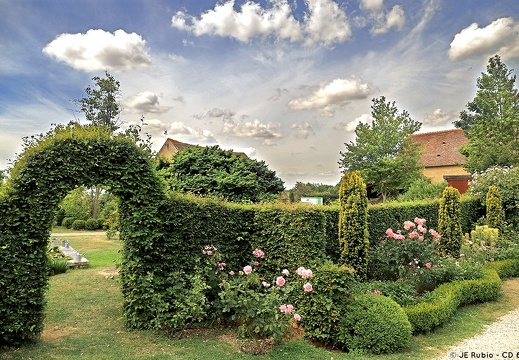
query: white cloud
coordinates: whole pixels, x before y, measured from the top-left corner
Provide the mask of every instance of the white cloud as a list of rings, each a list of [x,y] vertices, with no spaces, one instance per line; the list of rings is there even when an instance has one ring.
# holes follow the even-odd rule
[[[357,126],[361,123],[366,124],[370,124],[373,120],[373,119],[370,114],[363,114],[354,120],[348,123],[342,122],[337,123],[334,127],[334,131],[335,130],[339,131],[354,132]]]
[[[312,127],[308,122],[305,122],[301,124],[292,124],[289,128],[296,130],[295,134],[296,138],[305,139],[307,139],[310,135],[314,134],[314,131]]]
[[[265,124],[256,119],[252,121],[239,123],[231,119],[227,120],[224,120],[224,124],[223,126],[222,133],[231,135],[237,137],[245,137],[260,138],[269,139],[280,138],[281,134],[279,130],[277,125],[270,123]]]
[[[473,23],[456,35],[450,45],[448,55],[451,60],[461,60],[472,56],[489,55],[498,53],[502,56],[504,60],[512,58],[519,57],[519,23],[510,17],[496,19],[490,24],[481,29],[477,23]]]
[[[359,0],[361,8],[372,11],[381,9],[383,5],[383,0]]]
[[[150,65],[151,61],[145,46],[145,42],[140,35],[133,33],[128,34],[123,30],[116,30],[113,34],[100,29],[91,29],[84,34],[80,33],[74,34],[60,34],[54,40],[44,47],[43,52],[47,55],[76,69],[89,72],[102,70],[119,71],[123,71]]]
[[[160,106],[159,95],[149,91],[145,91],[133,96],[126,98],[123,102],[123,107],[126,112],[137,113],[164,113],[170,110],[172,107],[164,106]]]
[[[370,92],[370,88],[368,84],[364,83],[359,79],[353,77],[349,79],[336,79],[328,83],[321,83],[313,93],[305,97],[301,97],[293,99],[288,103],[288,107],[295,110],[308,109],[320,109],[323,116],[333,116],[337,108],[343,106],[351,100],[366,98]]]
[[[168,136],[173,137],[178,135],[178,139],[176,138],[176,140],[196,142],[209,143],[215,143],[216,139],[210,130],[197,129],[187,126],[182,122],[172,122],[167,130]]]
[[[457,119],[459,113],[455,111],[451,111],[447,113],[445,113],[441,108],[437,108],[439,109],[436,109],[431,113],[426,114],[426,116],[423,122],[425,124],[433,126],[442,125],[448,123],[446,122],[451,122]]]
[[[379,19],[379,24],[371,30],[374,35],[382,34],[387,32],[393,28],[400,30],[402,29],[405,23],[405,14],[403,8],[399,5],[395,5],[388,14],[382,14],[378,17]]]
[[[233,38],[246,43],[255,37],[302,42],[306,45],[311,46],[318,44],[328,46],[346,41],[351,35],[351,31],[345,11],[333,0],[306,0],[304,4],[308,7],[302,23],[294,17],[292,8],[287,0],[271,0],[271,8],[263,8],[259,3],[248,1],[242,4],[239,11],[234,10],[235,0],[215,4],[215,8],[202,13],[199,18],[189,15],[182,11],[177,12],[172,18],[172,27],[192,33],[197,36],[208,35],[214,35]]]
[[[223,110],[218,108],[214,108],[210,110],[205,114],[209,117],[218,118],[229,119],[233,118],[236,114],[236,112],[232,110],[228,109]]]

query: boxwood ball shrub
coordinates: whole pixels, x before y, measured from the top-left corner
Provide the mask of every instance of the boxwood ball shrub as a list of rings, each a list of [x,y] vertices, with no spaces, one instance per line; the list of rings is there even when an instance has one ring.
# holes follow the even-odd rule
[[[381,295],[367,294],[353,296],[342,309],[341,316],[336,335],[336,345],[350,351],[355,350],[364,350],[373,354],[392,353],[408,347],[411,336],[411,325],[404,310],[395,302],[391,299]]]
[[[62,221],[62,226],[63,226],[68,229],[72,228],[72,225],[75,220],[74,218],[69,217],[65,217]]]
[[[72,224],[72,229],[75,230],[84,230],[85,228],[85,224],[86,224],[85,220],[77,219]]]

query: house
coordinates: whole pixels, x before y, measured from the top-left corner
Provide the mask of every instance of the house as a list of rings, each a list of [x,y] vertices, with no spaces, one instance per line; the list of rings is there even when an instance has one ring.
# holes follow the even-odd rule
[[[433,182],[440,182],[446,180],[450,186],[457,188],[461,193],[465,193],[468,188],[468,184],[471,179],[471,175],[462,166],[465,161],[465,156],[459,153],[458,149],[469,141],[465,136],[462,129],[447,130],[434,132],[413,134],[412,138],[415,143],[421,143],[423,152],[419,162],[425,166],[424,173],[425,176],[431,178]]]
[[[202,147],[204,146],[190,144],[181,142],[170,138],[167,138],[165,142],[160,149],[157,154],[157,156],[161,156],[169,159],[175,154],[188,148],[193,148]],[[242,152],[234,152],[234,154],[248,158],[246,154]]]

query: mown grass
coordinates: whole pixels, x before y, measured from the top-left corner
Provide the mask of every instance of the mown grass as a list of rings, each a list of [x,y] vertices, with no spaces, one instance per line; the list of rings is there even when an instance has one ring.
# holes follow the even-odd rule
[[[241,339],[237,337],[233,329],[192,330],[177,338],[170,339],[164,333],[152,331],[128,331],[124,326],[122,315],[122,297],[117,276],[109,276],[120,259],[121,242],[117,240],[108,240],[103,232],[95,235],[64,236],[76,250],[85,253],[91,264],[88,269],[71,270],[66,273],[51,277],[47,300],[47,316],[43,333],[38,341],[16,349],[8,349],[0,352],[0,359],[92,359],[180,359],[184,360],[237,359],[293,359],[297,360],[348,359],[373,359],[374,355],[348,354],[317,348],[300,337],[285,343],[263,356],[255,356],[240,352]],[[408,350],[397,354],[375,356],[378,359],[430,359],[446,355],[448,348],[482,331],[485,325],[495,321],[498,317],[519,306],[519,278],[504,282],[502,296],[495,302],[464,307],[446,324],[431,334],[414,336]]]

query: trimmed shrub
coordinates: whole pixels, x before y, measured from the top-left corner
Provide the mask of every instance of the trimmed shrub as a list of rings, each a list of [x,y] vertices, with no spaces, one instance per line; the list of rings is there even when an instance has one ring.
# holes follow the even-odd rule
[[[502,283],[496,271],[490,267],[484,270],[485,275],[482,279],[455,281],[441,285],[433,291],[429,301],[423,302],[410,306],[404,308],[410,322],[415,333],[425,333],[445,323],[454,313],[459,306],[479,302],[483,302],[495,300],[499,295]]]
[[[336,345],[347,350],[363,350],[373,354],[392,353],[408,347],[411,336],[411,325],[404,310],[398,304],[388,297],[377,295],[365,294],[356,296],[348,302],[342,310],[342,314],[336,335]]]
[[[460,194],[458,190],[452,187],[446,187],[440,202],[438,213],[438,233],[441,235],[439,248],[441,253],[455,257],[459,255],[460,250],[463,238],[463,234],[460,221],[461,210],[460,207]]]
[[[508,259],[499,261],[491,262],[486,265],[487,269],[492,269],[496,271],[501,279],[506,279],[515,277],[519,277],[519,259]]]
[[[301,323],[305,330],[305,336],[314,340],[320,341],[326,344],[334,344],[339,322],[341,317],[341,310],[348,299],[349,294],[347,290],[354,280],[354,270],[346,266],[333,264],[329,263],[322,266],[315,271],[311,282],[313,289],[311,292],[302,294],[296,299],[296,306],[301,316]]]
[[[84,220],[76,219],[72,224],[72,229],[75,230],[84,230],[85,228],[86,221]]]
[[[355,171],[350,174],[346,173],[343,175],[340,187],[339,194],[340,213],[339,214],[339,232],[340,262],[352,267],[360,278],[365,278],[366,276],[368,261],[369,240],[368,225],[368,202],[366,188],[359,171]]]
[[[62,226],[66,227],[68,229],[72,228],[72,225],[75,220],[74,218],[69,217],[65,217],[62,222]]]
[[[501,228],[503,220],[503,212],[501,196],[498,188],[494,186],[490,186],[487,193],[486,198],[486,216],[489,227],[498,229]]]
[[[97,230],[101,228],[102,226],[102,221],[98,219],[95,219],[91,218],[85,221],[85,229],[88,230]]]

